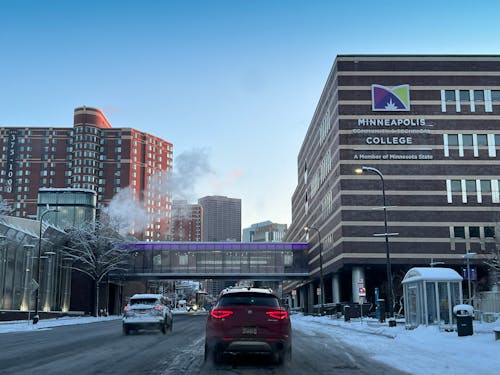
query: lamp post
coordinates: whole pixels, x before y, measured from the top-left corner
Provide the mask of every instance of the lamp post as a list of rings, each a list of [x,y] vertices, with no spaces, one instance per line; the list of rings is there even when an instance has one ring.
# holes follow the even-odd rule
[[[465,259],[466,259],[467,274],[468,286],[468,300],[469,304],[473,304],[471,302],[471,284],[470,265],[470,259],[476,255],[478,255],[474,252],[468,252],[468,250],[466,254],[461,257]]]
[[[320,272],[320,314],[322,317],[324,310],[324,291],[323,270],[323,264],[322,249],[321,234],[319,228],[307,226],[303,228],[305,232],[309,232],[310,230],[314,230],[317,232],[318,236],[319,250]]]
[[[389,243],[389,236],[396,236],[400,233],[388,233],[387,214],[385,187],[384,179],[383,175],[381,171],[373,167],[362,166],[362,168],[357,168],[355,171],[356,174],[361,174],[366,171],[371,172],[376,174],[380,177],[382,186],[383,205],[384,215],[384,229],[385,233],[379,234],[373,234],[377,237],[384,236],[385,238],[387,279],[388,288],[387,297],[389,308],[389,313],[392,318],[394,314],[393,299],[392,276]]]
[[[59,209],[50,209],[47,204],[47,209],[40,215],[39,236],[39,244],[37,264],[37,278],[38,286],[36,290],[35,303],[35,313],[33,319],[33,324],[37,323],[39,319],[38,311],[39,309],[39,290],[41,286],[41,259],[42,237],[42,227],[43,219],[45,215],[51,212],[59,212]]]

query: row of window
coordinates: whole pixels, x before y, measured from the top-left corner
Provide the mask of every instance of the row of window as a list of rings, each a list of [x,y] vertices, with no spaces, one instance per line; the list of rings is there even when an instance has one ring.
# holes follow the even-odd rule
[[[468,195],[475,195],[477,198],[477,203],[483,203],[483,196],[491,196],[491,203],[500,203],[499,180],[489,180],[469,179],[471,180],[462,179],[452,180],[446,180],[447,194],[447,203],[453,203],[453,195],[460,192],[462,203],[467,203],[468,199]]]
[[[496,145],[500,146],[500,134],[443,134],[444,154],[445,158],[450,156],[450,150],[458,150],[459,157],[464,157],[466,149],[473,150],[473,157],[479,157],[479,152],[481,148],[488,150],[488,157],[496,157]]]
[[[324,181],[332,168],[332,163],[331,152],[332,151],[328,150],[323,158],[320,163],[319,167],[314,175],[311,180],[311,197],[318,191],[320,186]]]
[[[323,143],[326,138],[331,126],[331,118],[330,111],[328,110],[325,115],[320,125],[319,129],[320,145]]]
[[[478,105],[484,105],[484,112],[493,112],[492,106],[493,102],[498,102],[500,105],[500,90],[461,90],[458,89],[454,90],[441,90],[441,108],[442,112],[447,112],[447,104],[453,103],[456,112],[461,112],[463,106],[469,105],[470,112],[475,112]]]
[[[462,226],[454,226],[451,234],[453,238],[460,238],[464,239],[468,238],[471,239],[475,238],[479,239],[494,238],[496,237],[495,232],[495,226],[486,226],[482,227],[478,226],[470,226],[466,227]]]

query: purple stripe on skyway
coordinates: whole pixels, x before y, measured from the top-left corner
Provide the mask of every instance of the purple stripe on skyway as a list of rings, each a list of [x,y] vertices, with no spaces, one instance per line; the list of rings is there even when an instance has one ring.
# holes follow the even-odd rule
[[[150,242],[138,242],[134,243],[123,244],[125,248],[141,250],[220,250],[308,250],[308,243],[268,243],[264,244],[260,243],[229,243],[207,242],[158,242],[154,243]]]

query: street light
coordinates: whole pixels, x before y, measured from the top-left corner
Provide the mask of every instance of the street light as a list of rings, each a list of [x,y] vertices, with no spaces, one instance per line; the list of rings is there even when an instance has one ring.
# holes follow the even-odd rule
[[[318,236],[319,247],[320,273],[320,313],[321,317],[323,315],[324,307],[324,291],[323,270],[323,264],[322,249],[321,234],[319,229],[315,227],[311,227],[307,226],[303,228],[305,232],[309,232],[310,230],[314,230],[317,232]]]
[[[471,304],[471,284],[470,265],[470,259],[476,255],[478,255],[474,252],[468,252],[468,250],[466,254],[461,257],[465,259],[466,259],[467,274],[468,284],[468,294],[469,304]]]
[[[386,256],[387,279],[388,287],[387,298],[389,306],[389,313],[392,318],[394,314],[393,299],[392,277],[390,256],[389,243],[389,236],[396,236],[400,233],[388,233],[387,216],[387,211],[385,189],[384,179],[383,175],[380,170],[373,167],[362,166],[362,168],[355,169],[355,174],[361,174],[365,171],[375,173],[380,177],[382,185],[383,206],[384,214],[384,227],[385,233],[379,234],[373,234],[377,237],[384,236],[385,238]]]
[[[59,212],[59,209],[50,209],[47,203],[47,210],[42,213],[40,217],[39,234],[39,243],[37,267],[37,278],[38,286],[36,290],[35,303],[35,314],[33,318],[33,324],[37,323],[39,319],[38,311],[39,307],[39,290],[41,286],[41,259],[42,237],[42,227],[43,219],[45,215],[51,212]]]

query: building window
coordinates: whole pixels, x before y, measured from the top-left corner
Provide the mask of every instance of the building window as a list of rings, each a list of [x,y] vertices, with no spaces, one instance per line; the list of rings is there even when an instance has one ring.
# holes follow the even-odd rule
[[[456,100],[455,97],[455,90],[445,90],[445,101],[448,102],[454,102]]]
[[[480,228],[477,226],[473,226],[469,227],[469,238],[480,238]]]
[[[485,226],[484,228],[484,232],[485,238],[495,238],[495,227],[491,226]]]
[[[469,102],[470,100],[470,94],[469,90],[460,90],[459,93],[460,97],[460,101],[465,102]]]
[[[458,135],[456,134],[449,134],[448,137],[448,145],[451,146],[457,146],[459,145],[458,140]]]
[[[451,192],[461,192],[461,180],[451,180]]]
[[[474,90],[474,101],[477,102],[484,102],[484,90]]]
[[[481,192],[490,192],[492,191],[491,186],[491,181],[489,180],[481,180],[480,183],[481,188]]]
[[[454,238],[461,238],[465,239],[465,228],[463,227],[454,227]]]
[[[466,189],[467,193],[477,192],[476,185],[476,180],[466,180]]]
[[[485,134],[478,134],[477,137],[477,142],[478,146],[488,146],[487,135]]]
[[[471,134],[463,134],[462,136],[463,142],[463,146],[465,146],[469,147],[473,146],[473,138]]]

